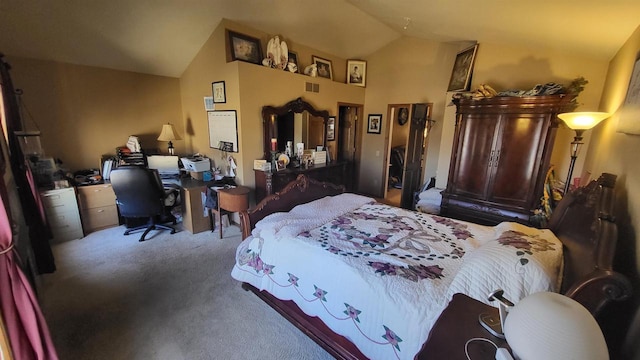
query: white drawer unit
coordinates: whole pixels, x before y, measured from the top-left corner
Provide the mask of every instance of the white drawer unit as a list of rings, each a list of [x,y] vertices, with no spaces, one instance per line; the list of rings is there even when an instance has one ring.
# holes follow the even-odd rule
[[[69,188],[41,191],[40,196],[42,200],[49,225],[53,234],[53,242],[57,243],[75,239],[83,238],[83,233],[82,224],[80,218],[76,196],[75,188],[71,187]]]

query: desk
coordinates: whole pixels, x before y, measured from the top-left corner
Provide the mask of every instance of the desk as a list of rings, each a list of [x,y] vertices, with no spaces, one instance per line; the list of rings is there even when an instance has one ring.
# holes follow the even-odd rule
[[[189,178],[181,179],[180,187],[181,191],[182,206],[183,227],[190,232],[194,234],[212,229],[211,228],[209,213],[204,211],[202,196],[202,193],[206,191],[206,183],[202,181]]]
[[[436,359],[466,360],[465,349],[465,343],[471,338],[484,338],[492,341],[499,347],[509,348],[505,340],[496,337],[492,335],[480,325],[478,318],[480,313],[491,313],[497,316],[498,309],[471,298],[463,294],[454,294],[449,304],[441,314],[432,328],[428,338],[420,353],[419,360]],[[494,359],[496,350],[494,346],[484,341],[475,341],[470,343],[468,347],[470,358],[474,360]]]
[[[212,229],[212,223],[209,211],[204,210],[203,196],[206,192],[207,187],[219,185],[217,181],[211,181],[207,182],[190,178],[181,178],[180,182],[182,205],[183,227],[193,234]]]
[[[211,209],[211,213],[215,215],[212,222],[212,230],[215,230],[215,219],[217,218],[219,226],[220,239],[223,235],[222,228],[222,215],[227,215],[234,212],[239,212],[247,210],[249,206],[248,197],[250,191],[249,187],[239,186],[232,188],[215,189],[218,195],[218,209]]]

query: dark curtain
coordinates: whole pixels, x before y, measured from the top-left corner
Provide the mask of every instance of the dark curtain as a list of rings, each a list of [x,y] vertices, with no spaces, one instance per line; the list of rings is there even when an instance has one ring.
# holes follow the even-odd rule
[[[58,357],[45,320],[34,292],[29,281],[20,267],[17,254],[14,245],[14,236],[7,190],[4,179],[0,179],[0,197],[2,201],[0,209],[0,308],[5,324],[13,358],[17,360],[57,360]],[[0,147],[0,177],[4,178],[5,168],[4,157]]]
[[[15,91],[9,74],[10,66],[0,54],[0,83],[2,87],[7,133],[11,168],[14,176],[19,195],[23,213],[29,230],[29,238],[34,255],[37,272],[41,274],[54,272],[56,268],[52,251],[49,242],[52,237],[47,224],[43,206],[30,168],[24,156],[18,140],[14,132],[23,130]]]

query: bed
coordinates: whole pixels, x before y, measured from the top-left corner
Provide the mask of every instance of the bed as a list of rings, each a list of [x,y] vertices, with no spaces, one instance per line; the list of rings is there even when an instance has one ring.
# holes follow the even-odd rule
[[[342,187],[315,181],[302,176],[278,193],[266,198],[250,211],[241,214],[244,241],[239,245],[232,276],[256,294],[338,359],[412,359],[418,356],[431,327],[454,293],[464,293],[488,304],[487,293],[499,288],[505,289],[505,296],[516,302],[530,293],[541,291],[557,291],[576,299],[597,316],[608,302],[629,298],[631,291],[628,279],[611,269],[617,233],[612,210],[615,175],[604,174],[599,179],[565,197],[554,213],[548,229],[536,229],[513,223],[504,223],[491,227],[391,207],[362,196],[345,193]]]

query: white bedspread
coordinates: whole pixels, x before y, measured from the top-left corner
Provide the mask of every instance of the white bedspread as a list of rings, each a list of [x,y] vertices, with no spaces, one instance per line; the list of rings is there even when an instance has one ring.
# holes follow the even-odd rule
[[[293,300],[306,314],[319,317],[335,332],[348,338],[368,357],[374,359],[413,359],[426,339],[433,324],[454,293],[463,292],[487,304],[487,293],[499,288],[504,289],[506,297],[516,302],[528,294],[541,291],[554,291],[559,283],[562,254],[562,245],[550,231],[529,228],[515,223],[504,223],[494,227],[487,227],[373,203],[372,199],[350,194],[343,194],[300,206],[287,213],[272,214],[260,221],[250,236],[239,245],[232,276],[239,281],[246,282],[283,300]]]

